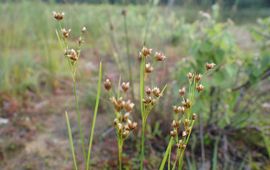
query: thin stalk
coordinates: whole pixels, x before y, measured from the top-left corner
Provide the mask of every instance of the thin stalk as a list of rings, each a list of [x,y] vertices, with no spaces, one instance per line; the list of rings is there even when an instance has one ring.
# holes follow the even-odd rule
[[[77,92],[77,86],[76,75],[74,71],[73,73],[73,87],[75,99],[76,105],[77,119],[79,128],[79,132],[81,147],[82,147],[84,160],[86,160],[85,142],[84,141],[83,128],[81,122],[81,113],[79,108],[79,104]]]
[[[140,166],[140,170],[143,170],[144,154],[145,150],[144,144],[145,142],[145,133],[146,121],[147,120],[143,119],[142,124],[142,130],[141,145],[141,150],[140,161],[141,159]]]
[[[175,170],[178,159],[179,160],[181,153],[180,149],[177,149],[177,155],[175,160],[173,166],[172,170]]]
[[[204,168],[205,158],[205,153],[204,144],[204,140],[203,135],[204,137],[203,126],[203,120],[202,113],[199,113],[199,122],[200,120],[199,131],[200,140],[201,146],[200,144],[201,150],[202,163],[202,167]]]
[[[144,93],[145,89],[144,84],[145,66],[145,58],[143,57],[141,58],[140,71],[140,101],[141,109],[142,125],[142,131],[141,142],[141,146],[140,163],[140,170],[143,170],[144,154],[144,144],[145,126],[146,121],[145,118],[145,110],[143,101],[144,97]]]
[[[170,162],[171,148],[173,144],[173,138],[171,137],[165,153],[163,157],[162,162],[160,166],[159,170],[163,170],[165,166],[165,164],[167,160],[168,157],[168,170],[170,170],[170,164],[169,166]]]
[[[183,158],[185,150],[185,148],[184,148],[180,156],[179,163],[180,161],[178,169],[181,170],[182,170],[183,162]],[[194,124],[194,122],[196,121],[192,120],[191,126],[191,130],[190,133],[189,133],[185,143],[185,145],[187,145],[189,141],[190,137]]]
[[[73,162],[75,170],[78,170],[76,158],[74,147],[73,139],[70,125],[68,114],[69,113],[65,112],[66,120],[67,127],[68,129],[69,141],[72,154],[73,160]]]
[[[141,112],[141,116],[144,117],[144,105],[143,101],[144,97],[144,93],[145,89],[144,84],[145,68],[145,59],[146,58],[142,57],[140,67],[140,100]]]
[[[128,71],[129,79],[131,87],[132,100],[135,100],[134,89],[133,79],[131,63],[130,53],[129,42],[128,32],[127,23],[126,15],[122,16],[124,17],[124,25],[125,33],[126,49],[128,64]]]
[[[96,120],[98,109],[100,96],[101,92],[101,88],[102,74],[102,63],[100,63],[99,70],[98,88],[97,90],[96,101],[94,112],[94,114],[92,122],[91,132],[89,141],[89,145],[87,159],[86,170],[89,170],[90,169],[90,165],[88,164],[90,164],[91,152],[92,145],[94,134],[94,132]]]
[[[168,164],[167,162],[168,170],[170,170],[170,166],[171,162],[170,163],[171,157],[171,151],[172,147],[170,146],[168,158]]]
[[[117,136],[118,148],[118,161],[119,167],[118,165],[119,169],[120,170],[122,170],[122,160],[123,146],[123,140],[122,135],[118,132]]]

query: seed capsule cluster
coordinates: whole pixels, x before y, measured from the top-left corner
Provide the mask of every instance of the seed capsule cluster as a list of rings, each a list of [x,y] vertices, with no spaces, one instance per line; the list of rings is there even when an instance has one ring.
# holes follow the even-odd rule
[[[132,131],[137,128],[137,122],[132,121],[130,115],[134,108],[135,104],[130,100],[124,100],[123,97],[115,98],[117,97],[112,96],[110,99],[111,102],[114,108],[115,114],[116,112],[116,117],[114,120],[114,125],[117,131],[118,137],[119,137],[124,140],[125,139],[129,136]],[[130,88],[130,83],[128,82],[122,82],[121,86],[121,90],[124,96],[125,96]],[[112,83],[110,79],[107,78],[104,83],[104,87],[107,91],[111,91],[112,87]]]
[[[156,61],[160,62],[165,60],[166,58],[166,57],[163,53],[159,52],[156,52],[152,57],[152,52],[153,50],[149,48],[143,47],[139,53],[139,59],[145,58],[145,59],[149,60],[154,59]],[[154,68],[150,62],[147,62],[145,65],[145,73],[151,73],[154,69]]]
[[[194,104],[195,100],[194,101],[195,92],[196,90],[198,94],[199,93],[203,91],[204,87],[201,83],[202,76],[203,75],[190,72],[187,74],[187,78],[189,82],[189,90],[187,93],[185,87],[180,88],[178,92],[179,92],[179,96],[183,99],[180,106],[173,106],[173,111],[176,115],[174,120],[172,121],[170,135],[176,140],[176,145],[178,149],[183,150],[187,147],[188,139],[193,127],[193,124],[197,117],[196,113],[191,114],[192,112],[192,108]],[[206,71],[208,71],[214,67],[216,65],[213,63],[209,64],[208,62],[205,67],[206,67]]]
[[[79,59],[80,49],[81,46],[84,41],[83,42],[82,33],[83,35],[86,31],[86,27],[83,27],[81,30],[81,34],[78,39],[77,42],[78,47],[74,48],[69,48],[67,44],[68,37],[69,39],[71,34],[71,29],[63,28],[62,27],[60,21],[64,19],[64,12],[55,12],[54,10],[53,15],[53,16],[60,24],[60,28],[59,33],[62,33],[60,34],[58,34],[60,39],[61,38],[62,38],[64,43],[65,49],[64,54],[71,62],[73,64]],[[61,37],[59,36],[61,35]]]
[[[154,68],[152,64],[151,65],[151,60],[153,63],[153,60],[159,62],[163,61],[167,58],[166,57],[163,53],[159,52],[156,52],[153,56],[152,53],[153,50],[149,48],[143,47],[139,53],[139,59],[140,59],[144,58],[147,62],[145,65],[145,73],[148,74],[152,73],[154,70]],[[154,105],[157,101],[162,95],[162,91],[160,88],[156,87],[150,88],[151,87],[146,87],[145,90],[145,98],[143,99],[143,103],[146,108],[149,108],[154,106]]]

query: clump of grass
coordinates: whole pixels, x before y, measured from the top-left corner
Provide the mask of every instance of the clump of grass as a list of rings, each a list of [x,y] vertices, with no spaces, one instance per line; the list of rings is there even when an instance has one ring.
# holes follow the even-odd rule
[[[170,132],[171,137],[159,169],[162,170],[165,168],[166,160],[168,163],[167,169],[171,169],[171,154],[173,145],[175,144],[177,148],[176,151],[176,159],[174,160],[172,170],[175,170],[178,162],[178,169],[182,169],[183,165],[184,154],[189,141],[190,137],[197,115],[196,113],[193,113],[193,106],[195,105],[196,101],[195,97],[196,93],[200,93],[204,90],[204,86],[201,83],[203,75],[204,77],[208,72],[208,71],[212,69],[216,65],[213,63],[208,63],[204,66],[206,67],[206,72],[202,75],[197,73],[193,73],[189,72],[187,75],[188,81],[188,89],[187,93],[185,87],[179,88],[179,94],[182,99],[181,106],[173,106],[174,118],[171,124],[172,129]]]
[[[82,27],[80,36],[77,39],[76,47],[74,48],[70,48],[68,44],[68,38],[70,37],[71,33],[71,29],[63,28],[61,22],[64,18],[65,13],[61,12],[53,12],[53,17],[57,20],[59,24],[59,28],[56,30],[56,34],[60,44],[61,48],[64,52],[64,56],[66,57],[71,73],[73,82],[73,88],[75,99],[75,104],[77,115],[77,122],[79,127],[80,141],[82,151],[85,164],[85,168],[86,170],[90,169],[90,162],[92,145],[94,137],[94,133],[95,125],[98,109],[101,90],[102,70],[102,65],[100,62],[99,71],[98,87],[97,90],[96,101],[93,118],[91,128],[91,132],[89,140],[89,146],[87,151],[86,152],[84,138],[85,140],[83,126],[81,120],[81,114],[79,106],[79,97],[77,91],[77,81],[76,77],[78,62],[80,57],[80,53],[83,42],[83,35],[87,32],[86,27]],[[77,170],[78,166],[74,147],[73,138],[71,132],[71,127],[69,121],[68,113],[66,111],[66,119],[67,125],[70,144],[70,148],[72,153],[74,168]]]

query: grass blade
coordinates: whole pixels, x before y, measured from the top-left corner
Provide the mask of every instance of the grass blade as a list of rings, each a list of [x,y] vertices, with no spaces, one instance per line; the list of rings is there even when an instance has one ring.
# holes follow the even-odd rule
[[[66,122],[68,130],[69,140],[71,152],[72,152],[73,162],[75,170],[78,170],[77,165],[76,157],[74,147],[73,138],[72,136],[70,124],[68,114],[69,113],[65,112],[66,120]]]
[[[162,162],[160,166],[159,170],[163,170],[165,166],[165,164],[170,153],[173,142],[173,138],[170,138],[170,140],[165,153],[163,157]],[[168,162],[170,162],[169,160]]]
[[[217,168],[217,161],[218,157],[217,159],[218,146],[220,137],[218,137],[215,142],[214,149],[214,151],[212,161],[212,170],[216,170]]]
[[[102,63],[100,63],[99,70],[98,88],[97,92],[96,101],[95,107],[94,114],[92,122],[91,132],[89,141],[89,145],[87,159],[86,170],[89,170],[90,165],[89,165],[90,163],[91,151],[93,139],[95,126],[96,120],[98,109],[100,96],[101,92],[101,88],[102,74]]]

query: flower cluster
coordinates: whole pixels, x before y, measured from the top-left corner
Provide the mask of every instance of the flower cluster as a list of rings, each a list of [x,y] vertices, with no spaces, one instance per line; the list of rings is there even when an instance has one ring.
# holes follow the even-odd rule
[[[60,31],[58,31],[62,33],[57,35],[60,36],[60,35],[62,36],[58,38],[62,38],[64,43],[65,49],[64,55],[73,63],[77,61],[79,58],[81,43],[82,45],[83,41],[82,35],[79,36],[78,41],[78,47],[76,49],[68,47],[67,42],[66,40],[70,37],[71,31],[71,29],[63,28],[62,27],[60,22]],[[53,15],[53,17],[58,21],[63,20],[65,15],[64,12],[55,12],[54,10]],[[81,30],[81,34],[85,33],[86,31],[86,27],[83,27]]]
[[[134,108],[135,104],[129,100],[124,101],[122,97],[115,98],[114,96],[110,98],[112,105],[113,103],[114,110],[116,114],[116,118],[114,120],[114,125],[117,131],[118,137],[121,137],[123,140],[127,138],[132,131],[137,128],[137,122],[132,121],[130,118],[131,117],[130,115]],[[130,83],[128,82],[122,82],[121,87],[122,92],[125,94],[126,94],[130,87]],[[108,91],[110,91],[112,87],[112,83],[110,79],[106,79],[104,83],[104,88]]]
[[[154,68],[151,63],[146,60],[150,60],[153,59],[156,61],[161,62],[159,61],[164,61],[166,58],[166,56],[160,52],[156,52],[155,55],[152,56],[152,52],[153,50],[149,48],[143,47],[139,54],[139,59],[140,59],[144,58],[145,62],[146,62],[144,71],[147,75],[148,74],[152,72],[153,72]],[[145,95],[146,93],[144,100],[143,98],[143,102],[146,108],[154,105],[158,99],[162,96],[162,90],[159,89],[161,88],[155,87],[151,89],[150,87],[146,87],[145,90]]]
[[[204,86],[201,84],[202,74],[197,74],[189,72],[187,75],[187,78],[189,82],[189,90],[187,93],[185,87],[180,88],[178,92],[179,92],[179,95],[182,99],[181,105],[177,106],[173,106],[173,110],[176,115],[174,120],[172,121],[171,125],[172,131],[171,129],[170,134],[176,141],[177,139],[176,144],[177,148],[183,151],[185,149],[189,139],[189,134],[190,136],[193,127],[194,121],[195,121],[197,117],[196,113],[192,113],[192,108],[195,102],[194,95],[195,97],[195,92],[196,90],[198,94],[204,90]],[[215,64],[214,63],[208,64],[210,63],[206,63],[205,68],[206,66],[206,71],[208,71],[214,68]],[[180,116],[178,115],[181,114]]]
[[[65,13],[63,12],[57,12],[53,11],[53,17],[58,21],[62,20],[64,17]]]

